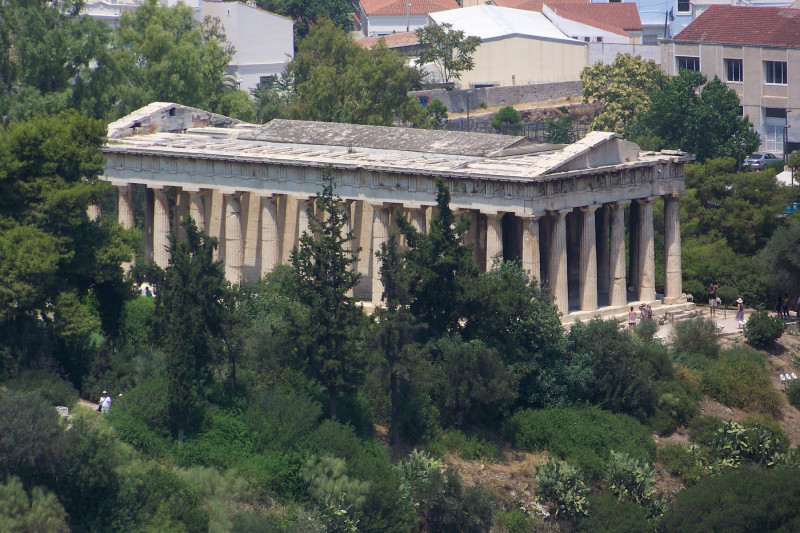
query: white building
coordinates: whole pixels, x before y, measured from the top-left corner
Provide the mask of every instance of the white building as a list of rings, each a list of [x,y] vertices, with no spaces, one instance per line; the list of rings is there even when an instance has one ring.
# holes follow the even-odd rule
[[[82,13],[97,19],[104,20],[109,23],[112,27],[116,27],[120,18],[124,12],[134,10],[147,1],[145,0],[86,0]],[[161,0],[162,5],[168,7],[174,7],[182,3],[193,9],[199,16],[201,0]]]
[[[265,11],[255,6],[236,2],[221,2],[203,1],[201,13],[203,18],[207,16],[219,18],[223,26],[227,41],[234,47],[235,53],[228,67],[228,72],[236,77],[240,89],[248,92],[258,86],[261,82],[280,75],[293,56],[294,47],[293,38],[293,23],[291,19]]]
[[[409,32],[424,27],[427,23],[429,13],[460,8],[459,4],[454,0],[359,0],[358,5],[358,17],[364,37],[374,37],[398,33]]]

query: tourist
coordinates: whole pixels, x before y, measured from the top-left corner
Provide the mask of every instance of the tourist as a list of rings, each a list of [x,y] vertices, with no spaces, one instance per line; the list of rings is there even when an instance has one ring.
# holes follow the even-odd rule
[[[717,293],[718,285],[712,282],[711,282],[708,289],[709,298],[710,316],[712,318],[716,316],[716,310],[718,302],[717,299]]]
[[[100,409],[102,413],[108,413],[112,400],[111,396],[104,389],[103,394],[100,399]]]
[[[628,318],[628,322],[629,330],[632,332],[636,324],[636,312],[634,311],[634,307],[631,306]]]
[[[783,311],[782,313],[783,305],[783,301],[780,295],[779,294],[776,298],[775,307],[778,317],[782,319],[783,317]]]
[[[737,310],[736,319],[737,323],[741,325],[744,324],[744,311],[743,300],[741,297],[736,300],[737,306]]]
[[[788,294],[784,294],[784,296],[782,300],[782,317],[788,320],[790,318],[789,313],[789,298]]]
[[[641,316],[642,320],[651,320],[652,318],[652,308],[647,304],[645,303],[640,305],[639,310],[640,308]]]

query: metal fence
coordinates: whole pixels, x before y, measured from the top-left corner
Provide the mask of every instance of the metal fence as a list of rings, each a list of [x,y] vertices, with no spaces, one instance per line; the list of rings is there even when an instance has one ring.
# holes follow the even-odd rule
[[[467,131],[481,133],[509,133],[507,132],[498,132],[491,126],[491,122],[483,119],[471,119],[468,121],[465,117],[446,121],[442,128],[451,131]],[[541,142],[545,142],[547,135],[548,123],[544,122],[522,122],[520,135]],[[587,135],[590,130],[589,125],[583,124],[573,124],[571,127],[574,139],[581,139]]]

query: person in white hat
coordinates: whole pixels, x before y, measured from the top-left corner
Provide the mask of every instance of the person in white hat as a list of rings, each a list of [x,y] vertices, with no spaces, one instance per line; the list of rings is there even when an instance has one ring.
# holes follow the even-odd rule
[[[100,401],[101,412],[106,414],[109,410],[112,400],[111,396],[110,396],[105,389],[103,392],[103,396],[101,396]]]
[[[736,300],[737,306],[737,310],[736,319],[737,323],[742,324],[744,324],[744,310],[743,301],[741,297]]]

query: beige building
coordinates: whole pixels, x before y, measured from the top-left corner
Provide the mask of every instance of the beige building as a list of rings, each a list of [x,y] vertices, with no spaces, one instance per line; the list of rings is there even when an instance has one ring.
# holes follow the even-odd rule
[[[540,12],[506,8],[488,5],[470,7],[429,14],[430,24],[451,24],[454,29],[464,31],[465,35],[480,37],[481,43],[473,56],[475,65],[473,70],[462,73],[458,83],[462,88],[521,85],[545,82],[574,81],[580,79],[580,72],[588,65],[588,46],[586,42],[568,37]],[[435,68],[427,65],[427,70],[436,76]]]
[[[168,235],[188,213],[203,230],[219,240],[219,257],[224,260],[226,276],[233,283],[257,279],[288,258],[313,216],[313,197],[321,190],[323,173],[327,167],[335,174],[337,190],[350,214],[355,247],[361,249],[356,267],[363,278],[353,296],[378,305],[383,295],[376,252],[395,227],[393,217],[403,216],[421,232],[426,232],[434,212],[437,178],[444,179],[451,193],[451,208],[471,223],[465,241],[472,246],[477,264],[486,271],[497,258],[518,262],[549,289],[566,320],[627,313],[627,306],[644,301],[667,310],[689,306],[682,298],[678,198],[684,193],[684,163],[692,158],[679,152],[647,153],[613,133],[593,132],[573,145],[543,145],[515,136],[282,120],[256,126],[176,104],[155,103],[109,125],[104,178],[118,187],[118,219],[125,228],[134,225],[134,188],[142,189],[146,200],[144,214],[145,260],[168,266]],[[666,258],[664,294],[656,294],[653,206],[663,201]]]
[[[783,155],[785,140],[792,146],[800,142],[800,10],[789,8],[755,7],[742,7],[726,5],[712,5],[673,39],[662,42],[662,67],[667,74],[674,75],[681,69],[698,70],[711,79],[716,76],[739,95],[743,110],[761,136],[763,150]]]

